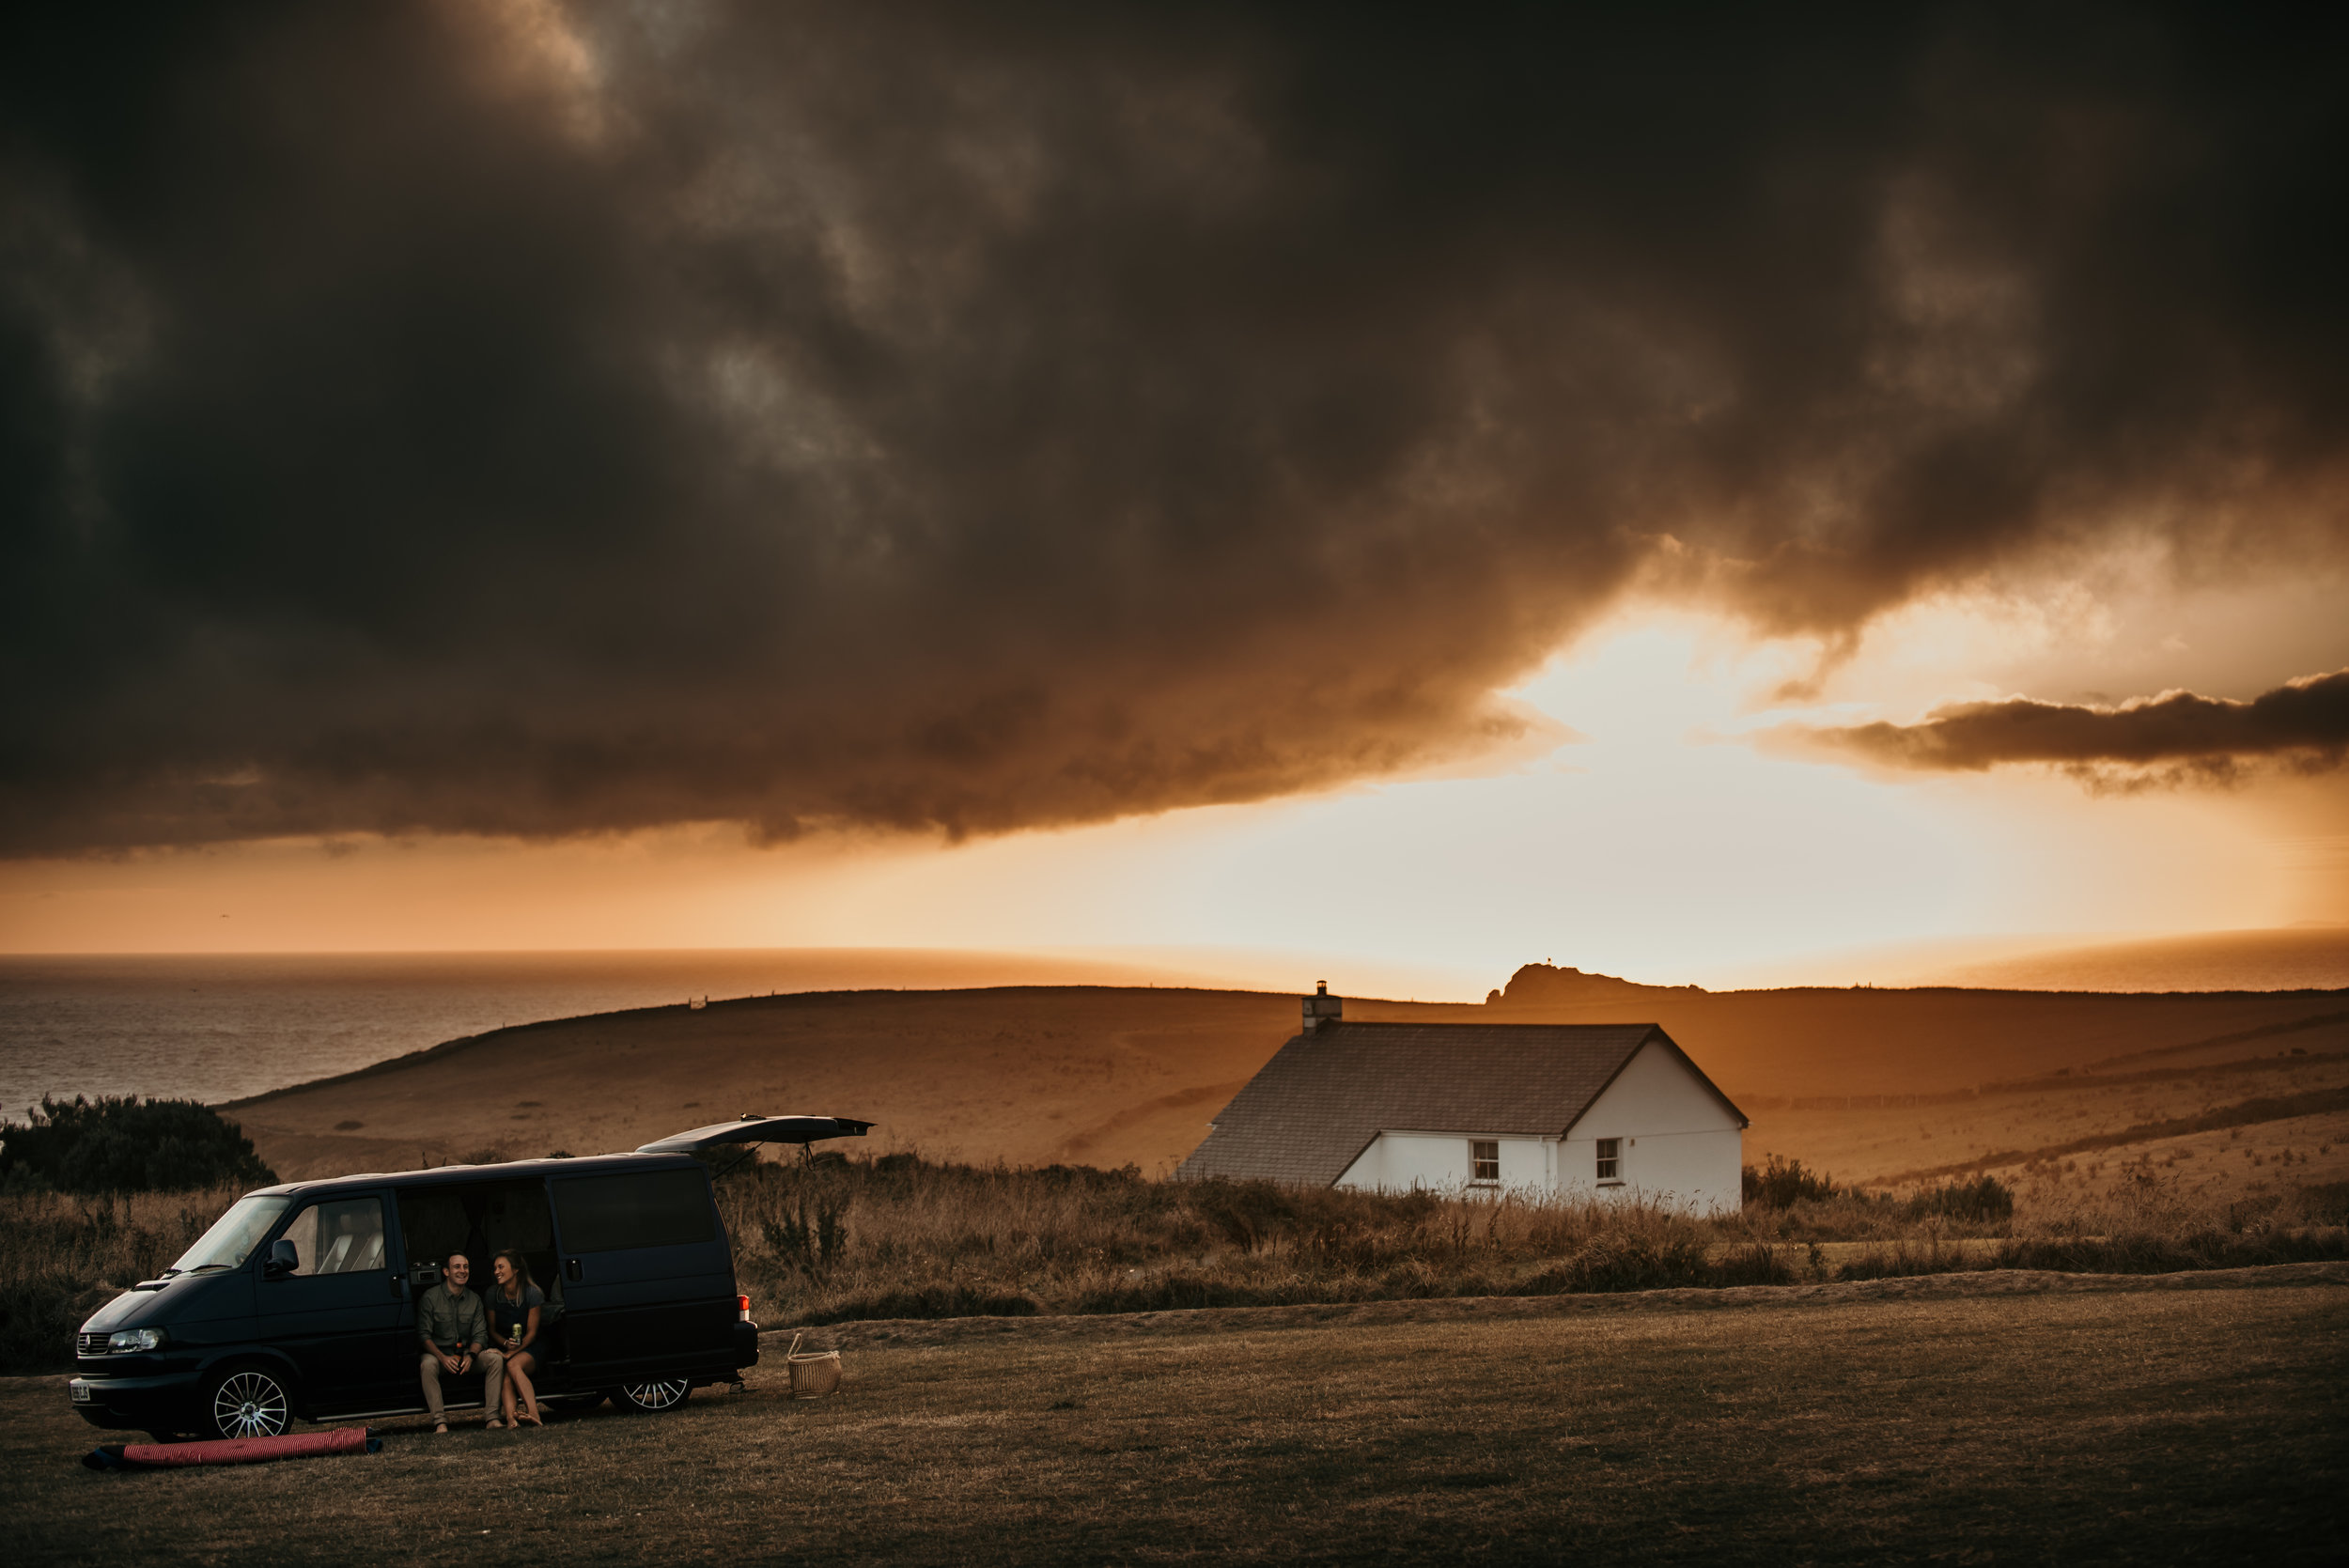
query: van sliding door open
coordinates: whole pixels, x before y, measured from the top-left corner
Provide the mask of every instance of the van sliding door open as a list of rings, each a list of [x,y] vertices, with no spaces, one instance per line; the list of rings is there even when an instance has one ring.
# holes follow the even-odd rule
[[[730,1253],[719,1226],[707,1173],[700,1166],[557,1178],[552,1183],[574,1380],[693,1373],[730,1374],[735,1302]]]
[[[499,1250],[516,1250],[547,1299],[537,1353],[540,1386],[552,1393],[564,1387],[562,1373],[564,1304],[545,1183],[539,1177],[473,1182],[421,1184],[400,1189],[397,1198],[398,1216],[415,1291],[444,1288],[441,1269],[451,1253],[465,1253],[472,1269],[469,1288],[485,1298],[495,1284],[493,1260]],[[407,1378],[412,1394],[420,1343],[416,1337],[413,1297],[402,1305]],[[449,1396],[459,1404],[479,1396],[470,1380],[448,1386]]]
[[[424,1185],[402,1189],[398,1196],[399,1217],[412,1271],[435,1279],[450,1253],[464,1252],[472,1267],[471,1289],[486,1294],[493,1282],[492,1261],[497,1250],[513,1250],[521,1255],[535,1283],[546,1293],[551,1304],[559,1300],[552,1226],[544,1181],[532,1178]]]

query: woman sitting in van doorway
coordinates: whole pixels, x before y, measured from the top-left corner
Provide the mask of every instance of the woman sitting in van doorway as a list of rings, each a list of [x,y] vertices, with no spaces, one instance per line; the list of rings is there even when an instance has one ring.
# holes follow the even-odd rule
[[[517,1427],[524,1421],[535,1426],[543,1425],[536,1400],[533,1375],[542,1364],[538,1343],[545,1296],[532,1281],[527,1265],[517,1250],[507,1249],[497,1251],[492,1264],[494,1279],[484,1299],[491,1320],[491,1334],[506,1361],[503,1412],[506,1427]],[[517,1418],[517,1389],[521,1396],[521,1415]]]

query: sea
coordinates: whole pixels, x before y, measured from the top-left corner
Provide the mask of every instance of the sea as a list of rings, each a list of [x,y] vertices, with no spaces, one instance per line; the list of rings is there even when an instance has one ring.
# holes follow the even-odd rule
[[[888,949],[733,950],[474,954],[381,954],[0,956],[0,1118],[21,1121],[42,1098],[133,1094],[221,1103],[348,1071],[505,1025],[715,998],[809,991],[1055,984],[1199,984],[1213,978],[1152,965],[1058,955]]]

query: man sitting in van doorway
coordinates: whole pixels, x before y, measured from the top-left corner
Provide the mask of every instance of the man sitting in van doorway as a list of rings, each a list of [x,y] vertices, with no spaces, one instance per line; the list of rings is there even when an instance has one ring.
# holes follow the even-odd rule
[[[498,1427],[505,1370],[502,1351],[487,1347],[488,1323],[481,1299],[468,1288],[470,1263],[464,1253],[452,1253],[443,1264],[443,1286],[424,1292],[417,1304],[417,1325],[425,1354],[420,1358],[420,1374],[427,1405],[439,1434],[447,1432],[441,1384],[441,1375],[463,1376],[477,1367],[484,1378],[484,1407],[489,1413],[486,1426]]]

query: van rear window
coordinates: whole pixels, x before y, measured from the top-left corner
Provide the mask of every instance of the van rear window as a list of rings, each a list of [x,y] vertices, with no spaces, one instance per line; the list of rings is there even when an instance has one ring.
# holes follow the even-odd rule
[[[554,1182],[555,1206],[565,1251],[583,1253],[705,1242],[714,1239],[714,1216],[704,1173],[696,1168],[562,1179]]]

